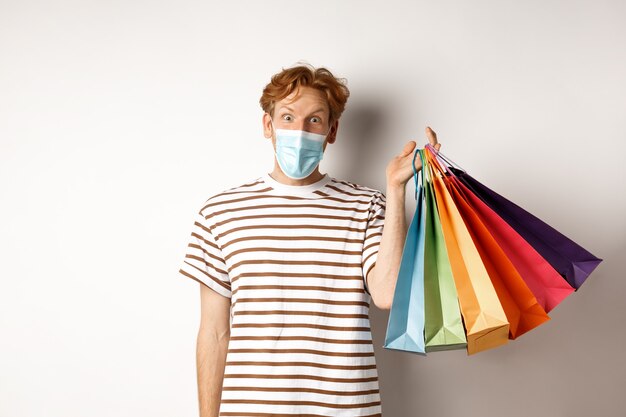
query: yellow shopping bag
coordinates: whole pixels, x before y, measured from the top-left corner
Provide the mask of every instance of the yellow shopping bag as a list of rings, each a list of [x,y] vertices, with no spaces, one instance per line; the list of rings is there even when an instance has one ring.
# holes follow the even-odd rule
[[[433,160],[429,152],[424,152],[426,163],[423,169],[428,169],[433,182],[441,225],[453,275],[456,286],[467,338],[467,349],[469,355],[482,351],[508,343],[509,323],[484,264],[468,230],[443,180],[444,173],[439,165]]]

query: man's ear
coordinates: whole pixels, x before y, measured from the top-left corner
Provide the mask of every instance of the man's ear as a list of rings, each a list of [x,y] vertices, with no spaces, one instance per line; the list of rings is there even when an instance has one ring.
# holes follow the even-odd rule
[[[263,133],[265,138],[270,139],[272,138],[272,126],[270,123],[271,117],[269,113],[265,112],[262,117]]]
[[[338,120],[334,122],[333,123],[331,127],[329,136],[327,140],[327,142],[331,144],[335,142],[338,128],[339,121]]]

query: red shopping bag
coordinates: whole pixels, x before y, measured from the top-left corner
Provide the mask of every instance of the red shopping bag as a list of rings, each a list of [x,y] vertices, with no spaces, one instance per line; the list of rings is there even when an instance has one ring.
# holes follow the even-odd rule
[[[478,250],[510,324],[509,333],[509,338],[514,339],[549,320],[548,316],[514,266],[474,209],[449,176],[444,176],[444,181],[453,199],[456,204]],[[431,154],[431,164],[443,174],[444,170],[437,161]]]

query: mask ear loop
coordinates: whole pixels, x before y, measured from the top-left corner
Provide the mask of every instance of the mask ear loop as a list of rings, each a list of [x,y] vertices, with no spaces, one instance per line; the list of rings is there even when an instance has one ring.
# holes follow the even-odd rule
[[[330,135],[333,125],[329,123],[329,128],[325,135],[324,135],[326,139],[327,140],[328,140],[328,136]]]

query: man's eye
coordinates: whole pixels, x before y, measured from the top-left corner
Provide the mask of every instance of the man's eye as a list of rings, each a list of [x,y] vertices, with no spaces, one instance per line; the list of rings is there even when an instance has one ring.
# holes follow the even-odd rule
[[[284,115],[283,118],[285,120],[291,120],[291,116],[289,115]]]
[[[312,117],[312,118],[313,121],[318,120],[316,121],[321,122],[321,119],[318,117]]]

